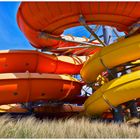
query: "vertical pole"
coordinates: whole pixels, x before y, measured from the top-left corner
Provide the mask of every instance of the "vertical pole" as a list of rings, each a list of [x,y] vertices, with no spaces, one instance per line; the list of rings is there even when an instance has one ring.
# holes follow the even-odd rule
[[[105,44],[108,45],[112,43],[113,43],[112,34],[113,29],[109,26],[103,26],[103,36]]]
[[[130,100],[132,101],[127,102],[129,106],[131,117],[134,118],[134,117],[138,118],[139,116],[137,109],[137,105],[135,100]]]
[[[137,110],[137,105],[136,100],[130,100],[132,101],[128,101],[127,104],[128,106],[129,104],[130,114],[133,119],[134,118],[138,118],[139,116],[139,114]],[[128,71],[127,69],[126,73],[131,73],[131,70]],[[125,67],[128,68],[128,66]]]
[[[113,29],[109,26],[103,26],[103,36],[105,44],[108,45],[112,43],[113,43],[112,35],[113,31]],[[114,111],[113,109],[113,118],[115,122],[123,122],[124,118],[122,111],[122,106],[120,105],[118,105]],[[117,78],[116,70],[114,68],[114,71],[112,71],[115,78],[116,77]],[[112,77],[110,77],[109,80],[112,80]]]
[[[114,111],[113,109],[113,118],[115,122],[123,122],[124,120],[124,118],[122,110],[122,106],[120,105],[118,105]]]

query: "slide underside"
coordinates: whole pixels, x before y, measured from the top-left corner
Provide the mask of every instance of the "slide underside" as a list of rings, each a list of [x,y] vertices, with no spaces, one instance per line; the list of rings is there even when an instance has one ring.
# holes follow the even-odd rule
[[[51,120],[53,118],[62,118],[67,117],[67,118],[75,116],[80,116],[78,115],[83,114],[84,108],[81,106],[74,105],[70,104],[63,104],[55,106],[53,105],[38,106],[34,107],[32,111],[34,112],[29,112],[29,109],[28,108],[24,108],[24,106],[20,104],[9,104],[5,105],[1,105],[0,108],[0,115],[3,115],[8,113],[9,114],[15,117],[19,117],[20,114],[20,117],[29,115],[33,115],[42,119],[42,118],[47,116],[49,118],[50,116]]]

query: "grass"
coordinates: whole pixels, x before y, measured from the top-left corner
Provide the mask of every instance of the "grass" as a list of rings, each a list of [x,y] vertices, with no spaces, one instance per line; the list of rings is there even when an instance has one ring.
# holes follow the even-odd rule
[[[78,119],[74,118],[63,120],[38,120],[33,117],[24,118],[16,120],[11,118],[7,116],[2,116],[4,117],[0,117],[0,138],[140,138],[140,126],[129,126],[129,125],[125,123],[121,124],[109,123],[94,121],[89,121],[88,119],[84,118]]]

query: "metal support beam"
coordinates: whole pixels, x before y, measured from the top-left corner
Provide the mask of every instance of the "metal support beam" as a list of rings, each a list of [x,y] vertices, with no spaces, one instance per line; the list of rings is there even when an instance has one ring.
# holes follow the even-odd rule
[[[112,37],[112,28],[109,26],[103,26],[103,35],[105,44],[108,45],[112,43],[113,42]]]
[[[131,36],[135,34],[140,28],[140,21],[137,22],[133,24],[133,25],[129,27],[130,31],[128,34],[127,36],[126,34],[126,38]]]
[[[128,104],[130,111],[131,117],[135,117],[138,118],[139,117],[137,109],[136,101],[134,100],[132,100],[126,103]]]
[[[106,44],[102,41],[100,39],[92,29],[87,25],[85,20],[83,16],[84,15],[80,15],[79,21],[81,24],[82,25],[96,38],[103,46],[106,46]]]
[[[88,48],[92,48],[96,49],[97,48],[102,48],[98,46],[93,45],[95,46],[86,45],[88,46],[75,46],[65,47],[53,49],[51,50],[55,50],[59,51],[60,49],[60,51],[64,50],[73,49],[81,49]]]
[[[78,50],[73,54],[76,55],[77,55],[83,52],[88,49],[92,50],[91,51],[97,48],[101,48],[103,47],[95,46],[88,45],[86,46],[74,46],[66,47],[51,49],[53,48],[44,48],[40,51],[44,52],[47,51],[51,52],[49,51],[54,52],[56,52],[57,50],[58,53],[64,51],[62,54],[66,54],[76,49],[80,49],[82,50]]]
[[[116,36],[117,37],[119,38],[120,37],[118,33],[117,32],[116,28],[112,28],[114,33]]]
[[[77,41],[71,40],[67,40],[63,38],[51,35],[45,32],[40,32],[39,38],[42,38],[48,40],[49,39],[58,40],[66,42],[70,42],[79,44],[88,45],[94,46],[94,44],[86,42]]]
[[[100,27],[100,25],[96,25],[94,29],[91,30],[94,32],[96,32]],[[89,38],[89,40],[92,36],[92,33]]]
[[[74,50],[71,49],[69,49],[65,51],[62,53],[64,55],[71,52],[72,51]]]
[[[95,46],[88,45],[84,45],[86,46],[73,46],[67,47],[57,48],[51,49],[53,48],[45,48],[41,50],[44,51],[65,51],[70,50],[71,51],[75,49],[84,49],[88,48],[86,49],[90,48],[94,49],[103,47],[102,46],[98,46],[94,45]]]
[[[88,48],[84,48],[86,49],[79,50],[72,54],[77,55],[78,55],[86,51]]]
[[[115,122],[123,122],[124,120],[123,111],[121,105],[119,105],[119,107],[118,105],[114,111],[113,109],[113,118]]]
[[[88,41],[89,43],[93,41],[96,41],[98,39],[92,39]],[[102,35],[101,35],[97,37],[99,37],[100,38],[104,36]]]

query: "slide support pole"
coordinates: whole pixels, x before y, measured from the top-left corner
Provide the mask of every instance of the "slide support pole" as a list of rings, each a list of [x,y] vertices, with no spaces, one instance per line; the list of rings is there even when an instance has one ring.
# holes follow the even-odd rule
[[[138,118],[139,116],[137,109],[137,105],[135,100],[132,100],[128,102],[129,106],[130,112],[131,117],[134,118],[134,117]]]
[[[114,122],[123,122],[124,120],[123,111],[122,110],[122,106],[120,105],[118,105],[114,111],[113,109],[113,116]]]

